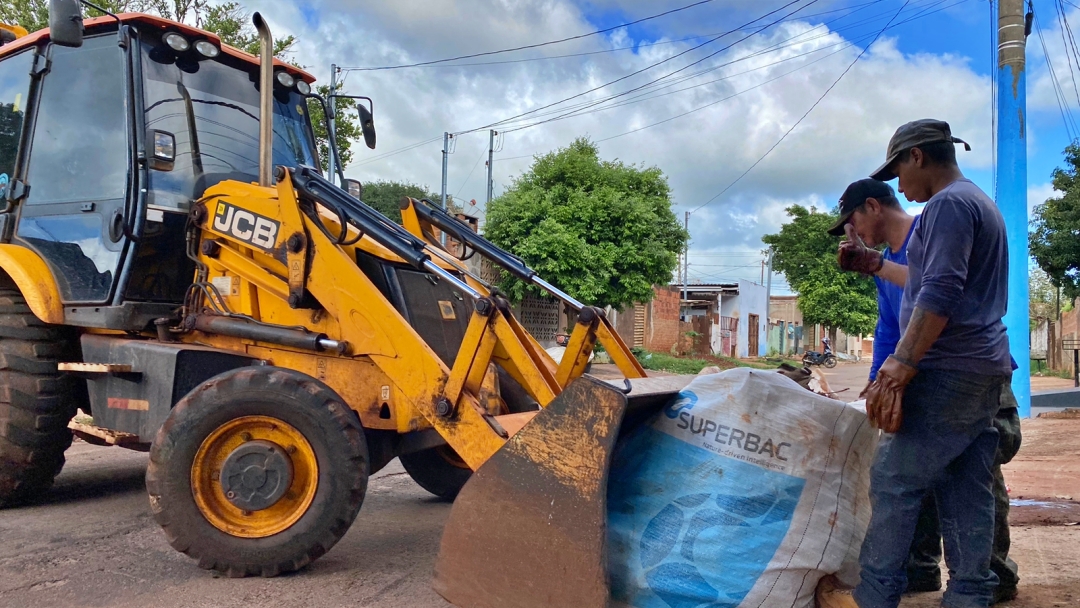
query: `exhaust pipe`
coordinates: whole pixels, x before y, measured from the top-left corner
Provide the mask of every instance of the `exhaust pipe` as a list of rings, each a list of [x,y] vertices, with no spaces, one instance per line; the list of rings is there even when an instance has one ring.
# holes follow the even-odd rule
[[[268,25],[259,12],[255,12],[252,18],[259,37],[260,47],[260,103],[259,136],[259,185],[266,187],[273,186],[272,167],[273,105],[273,40]]]

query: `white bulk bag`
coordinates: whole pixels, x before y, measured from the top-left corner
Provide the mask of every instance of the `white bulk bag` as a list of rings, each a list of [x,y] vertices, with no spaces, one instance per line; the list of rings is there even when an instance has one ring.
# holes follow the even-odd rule
[[[656,418],[627,436],[615,452],[609,483],[609,570],[614,604],[646,608],[813,608],[815,587],[823,575],[836,573],[846,585],[858,583],[858,554],[869,519],[869,469],[878,436],[864,413],[844,403],[812,393],[779,373],[741,368],[696,378]]]

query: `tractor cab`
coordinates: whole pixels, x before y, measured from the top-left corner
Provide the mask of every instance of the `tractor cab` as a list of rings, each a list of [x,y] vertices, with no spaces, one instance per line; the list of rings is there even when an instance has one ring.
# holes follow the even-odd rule
[[[86,20],[78,46],[62,46],[64,33],[54,24],[55,41],[47,30],[5,41],[0,52],[0,242],[26,246],[42,257],[55,279],[63,308],[63,324],[139,331],[176,308],[190,286],[195,267],[186,228],[192,203],[202,198],[207,189],[224,180],[255,183],[259,178],[259,59],[222,43],[216,35],[148,15],[127,14]],[[289,65],[275,61],[272,151],[274,165],[318,167],[317,150],[305,100],[313,77]],[[255,230],[237,218],[237,230]]]

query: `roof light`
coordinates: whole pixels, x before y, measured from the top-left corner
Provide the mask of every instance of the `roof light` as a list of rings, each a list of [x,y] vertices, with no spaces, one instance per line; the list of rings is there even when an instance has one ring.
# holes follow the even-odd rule
[[[277,82],[286,88],[292,88],[296,81],[291,75],[284,71],[279,71],[276,75]]]
[[[190,48],[190,44],[188,40],[178,33],[174,32],[171,32],[164,35],[163,40],[172,50],[182,53],[188,51]]]
[[[296,88],[299,93],[306,96],[311,93],[311,88],[309,84],[302,80],[296,80]]]
[[[196,51],[203,56],[211,59],[217,57],[220,53],[220,49],[212,43],[206,40],[198,40],[194,45]]]

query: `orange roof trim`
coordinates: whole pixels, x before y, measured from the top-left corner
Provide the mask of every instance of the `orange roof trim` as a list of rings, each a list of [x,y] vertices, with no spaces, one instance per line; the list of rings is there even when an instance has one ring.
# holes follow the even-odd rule
[[[157,16],[139,13],[123,13],[118,16],[123,23],[136,22],[146,24],[162,30],[175,30],[190,36],[195,36],[209,40],[219,45],[223,53],[246,62],[254,66],[259,66],[258,57],[221,42],[220,37],[215,34],[184,24],[161,18]],[[49,30],[46,28],[22,37],[0,48],[0,58],[22,49],[36,44],[48,38]],[[310,84],[316,80],[312,75],[292,65],[275,58],[274,66],[283,68],[295,77],[298,77]],[[84,20],[85,30],[89,33],[98,26],[110,24],[116,21],[110,17],[104,16]]]

